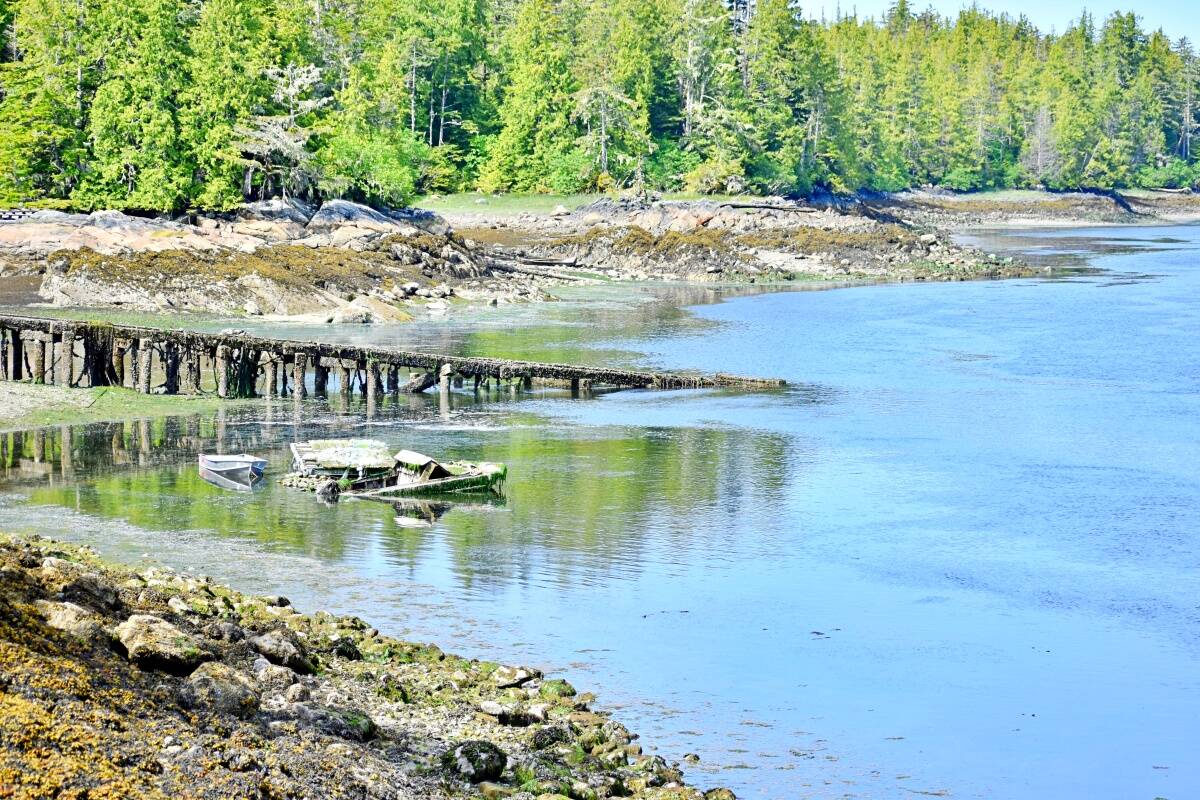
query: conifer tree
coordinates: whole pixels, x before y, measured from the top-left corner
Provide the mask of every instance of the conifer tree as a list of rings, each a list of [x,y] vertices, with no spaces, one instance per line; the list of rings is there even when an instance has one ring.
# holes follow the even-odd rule
[[[255,109],[267,100],[265,71],[269,63],[264,48],[266,34],[258,5],[250,0],[207,0],[190,37],[190,57],[187,64],[189,84],[180,97],[181,140],[186,148],[193,177],[191,198],[200,208],[229,208],[253,193],[256,164],[244,158],[240,148],[238,130],[249,124]]]
[[[128,207],[169,211],[178,206],[187,191],[189,178],[181,150],[176,112],[178,96],[183,87],[183,34],[180,23],[184,8],[180,0],[102,0],[95,23],[98,35],[104,43],[104,74],[93,98],[89,116],[89,131],[92,148],[90,171],[75,196],[88,205],[106,207]]]

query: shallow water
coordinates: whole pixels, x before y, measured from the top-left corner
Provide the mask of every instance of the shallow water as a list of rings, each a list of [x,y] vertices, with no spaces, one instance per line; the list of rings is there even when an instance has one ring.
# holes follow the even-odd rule
[[[61,429],[0,438],[0,527],[83,540],[131,561],[145,554],[258,591],[286,593],[301,608],[359,613],[387,632],[435,642],[466,655],[535,663],[592,690],[669,760],[699,754],[688,776],[699,785],[729,785],[742,797],[790,797],[1185,798],[1200,795],[1200,763],[1193,752],[1200,729],[1200,348],[1200,227],[1170,227],[982,235],[982,244],[1035,251],[1055,263],[1087,257],[1110,272],[1079,277],[729,296],[689,291],[635,305],[591,301],[497,313],[478,323],[445,322],[391,335],[356,329],[349,336],[410,345],[566,360],[698,368],[787,377],[793,385],[779,392],[620,392],[574,401],[560,394],[457,396],[447,419],[425,398],[386,407],[372,424],[320,404],[271,403],[211,418],[69,428],[66,460]],[[504,503],[404,510],[360,502],[330,508],[275,486],[250,496],[220,493],[195,476],[194,455],[200,449],[261,450],[281,469],[288,440],[333,432],[374,436],[431,453],[509,462],[509,488]],[[682,314],[673,303],[704,303]]]

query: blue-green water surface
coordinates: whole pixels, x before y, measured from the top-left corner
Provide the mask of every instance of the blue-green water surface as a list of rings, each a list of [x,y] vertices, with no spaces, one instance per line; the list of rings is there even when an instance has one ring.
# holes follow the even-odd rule
[[[591,690],[668,760],[699,754],[686,773],[698,786],[728,785],[742,798],[1193,798],[1200,792],[1200,330],[1200,227],[1171,227],[981,235],[980,241],[1053,259],[1087,257],[1106,272],[1040,279],[749,294],[671,293],[640,303],[565,303],[464,322],[336,333],[339,337],[469,352],[783,376],[791,386],[771,392],[620,392],[573,400],[562,393],[458,395],[445,415],[431,398],[386,405],[372,422],[320,403],[275,402],[210,418],[99,425],[10,436],[0,482],[0,527],[85,541],[129,561],[149,556],[256,591],[285,593],[301,608],[356,612],[388,633],[436,642],[464,655],[533,663]],[[368,435],[437,455],[506,461],[511,473],[505,501],[403,511],[361,502],[328,507],[278,486],[248,496],[220,493],[195,477],[195,452],[216,447],[263,451],[282,472],[289,440],[327,434]],[[327,328],[284,332],[330,336]]]

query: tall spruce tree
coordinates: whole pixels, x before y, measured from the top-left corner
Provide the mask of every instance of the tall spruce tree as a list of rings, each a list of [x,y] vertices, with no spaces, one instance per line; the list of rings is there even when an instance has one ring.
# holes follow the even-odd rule
[[[90,108],[89,128],[92,150],[89,172],[75,197],[90,206],[151,209],[167,212],[179,206],[186,195],[190,178],[181,147],[176,111],[179,93],[184,86],[182,17],[185,5],[178,0],[102,0],[94,23],[104,46],[104,69]]]
[[[180,96],[181,138],[192,174],[191,201],[203,208],[229,208],[252,194],[254,188],[256,164],[245,158],[239,144],[239,130],[249,124],[255,111],[269,99],[265,71],[269,63],[265,47],[267,36],[259,4],[251,0],[207,0],[189,38],[190,56],[187,63],[189,84]]]

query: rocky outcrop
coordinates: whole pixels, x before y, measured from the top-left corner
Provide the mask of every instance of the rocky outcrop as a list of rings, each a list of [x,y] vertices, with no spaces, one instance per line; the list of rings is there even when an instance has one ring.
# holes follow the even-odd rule
[[[145,614],[135,614],[116,627],[115,634],[130,660],[148,669],[156,669],[175,674],[187,674],[201,662],[213,656],[202,649],[195,639],[172,624],[156,616]]]
[[[364,247],[363,240],[393,235],[407,237],[426,235],[449,237],[452,231],[446,221],[428,211],[381,211],[343,200],[328,201],[315,211],[298,200],[274,200],[248,204],[231,213],[177,219],[136,217],[117,211],[99,211],[88,214],[73,214],[56,211],[40,211],[18,221],[0,224],[0,258],[20,262],[47,257],[56,252],[86,249],[105,256],[179,251],[195,253],[251,252],[277,244],[295,243],[311,247]]]
[[[106,306],[136,311],[198,312],[303,318],[337,324],[383,324],[408,322],[421,312],[447,313],[451,296],[491,304],[546,298],[541,285],[554,282],[536,275],[494,270],[485,249],[456,236],[446,221],[432,212],[411,209],[382,211],[346,201],[329,201],[316,210],[296,200],[272,200],[247,205],[227,214],[176,219],[145,219],[114,212],[87,214],[40,212],[0,225],[0,272],[35,272],[42,275],[39,295],[53,305],[68,307]]]

